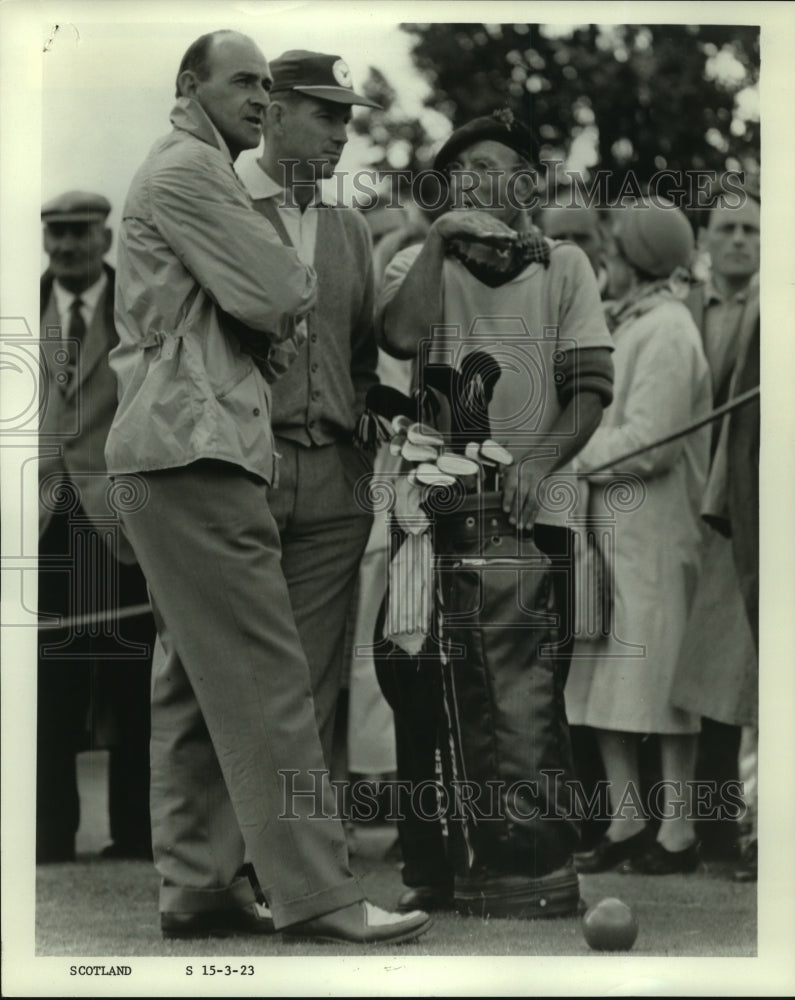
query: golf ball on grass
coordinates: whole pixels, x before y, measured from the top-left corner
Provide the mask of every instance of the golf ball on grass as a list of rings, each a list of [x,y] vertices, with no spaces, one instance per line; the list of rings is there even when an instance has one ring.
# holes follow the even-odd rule
[[[631,908],[619,899],[610,897],[602,900],[588,908],[582,919],[583,933],[586,941],[592,949],[602,951],[623,951],[631,949],[637,937],[639,927],[637,919]]]

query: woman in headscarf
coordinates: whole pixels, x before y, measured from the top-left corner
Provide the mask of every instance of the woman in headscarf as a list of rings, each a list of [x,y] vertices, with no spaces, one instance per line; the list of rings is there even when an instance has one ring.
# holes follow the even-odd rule
[[[697,570],[700,507],[709,461],[709,426],[623,461],[614,460],[702,417],[710,411],[710,377],[697,328],[681,297],[694,247],[694,234],[685,216],[672,205],[655,202],[626,207],[618,220],[608,264],[612,302],[607,311],[613,337],[615,370],[614,399],[597,430],[575,460],[574,469],[588,485],[588,529],[599,542],[612,613],[606,626],[576,642],[566,690],[568,722],[594,728],[608,783],[611,823],[597,846],[576,858],[579,872],[601,871],[629,861],[631,869],[649,874],[691,871],[698,865],[698,851],[689,793],[695,769],[699,717],[672,705],[669,695]],[[645,807],[639,762],[639,741],[648,734],[659,735],[661,782],[652,789]]]

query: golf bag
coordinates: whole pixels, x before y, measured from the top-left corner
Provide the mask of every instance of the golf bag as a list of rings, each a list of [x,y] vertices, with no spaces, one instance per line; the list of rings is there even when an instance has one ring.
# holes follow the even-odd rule
[[[519,532],[502,511],[501,498],[496,495],[468,496],[458,510],[435,518],[435,546],[442,625],[440,666],[446,731],[441,756],[447,803],[448,842],[455,879],[456,906],[483,914],[540,915],[540,908],[571,913],[578,900],[577,879],[568,862],[580,839],[571,800],[572,756],[563,696],[570,646],[566,625],[571,588],[571,538],[566,529],[537,526],[531,533]]]
[[[480,915],[531,917],[575,913],[579,905],[579,883],[570,858],[580,839],[571,803],[572,757],[563,694],[571,647],[570,613],[573,588],[573,537],[567,529],[538,525],[530,532],[520,532],[503,513],[496,466],[483,449],[490,439],[488,405],[501,368],[487,352],[476,352],[464,358],[459,369],[442,364],[424,366],[419,393],[422,412],[460,454],[474,444],[483,472],[474,485],[461,479],[455,489],[431,486],[423,501],[434,555],[431,588],[426,577],[429,559],[415,558],[416,576],[405,553],[428,551],[427,536],[401,549],[400,531],[393,537],[390,588],[400,599],[384,604],[393,612],[407,607],[414,617],[384,612],[376,628],[374,657],[380,685],[395,714],[399,779],[428,788],[433,771],[432,749],[438,765],[438,821],[415,808],[398,821],[406,885],[453,886],[456,909]],[[440,866],[439,835],[446,833],[447,860]],[[433,611],[426,616],[428,591],[433,594]]]
[[[399,776],[416,787],[438,781],[438,820],[426,794],[418,812],[404,808],[398,829],[405,865],[404,880],[407,885],[453,884],[456,908],[483,916],[553,916],[575,912],[579,901],[578,881],[569,859],[579,840],[569,785],[573,771],[563,695],[570,645],[566,624],[571,592],[571,538],[568,530],[543,526],[521,533],[507,521],[498,494],[470,495],[452,513],[434,513],[436,625],[420,655],[411,658],[383,638],[384,609],[377,624],[375,659],[379,683],[395,713]],[[442,863],[442,843],[446,844],[446,863]]]

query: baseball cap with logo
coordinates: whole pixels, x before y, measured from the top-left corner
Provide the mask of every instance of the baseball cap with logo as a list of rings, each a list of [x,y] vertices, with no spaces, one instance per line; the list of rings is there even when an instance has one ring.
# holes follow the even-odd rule
[[[342,57],[303,50],[289,50],[270,63],[273,84],[270,91],[271,95],[286,91],[294,91],[324,100],[345,104],[381,108],[376,102],[354,92],[350,70]]]
[[[69,191],[47,202],[41,209],[41,218],[44,223],[73,222],[101,222],[106,219],[111,210],[110,202],[102,195],[80,191]]]

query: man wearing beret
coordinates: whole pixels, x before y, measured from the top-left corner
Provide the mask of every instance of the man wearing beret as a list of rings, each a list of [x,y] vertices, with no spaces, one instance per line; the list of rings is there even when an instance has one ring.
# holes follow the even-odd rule
[[[118,342],[113,320],[114,270],[103,260],[113,237],[106,224],[111,205],[102,195],[70,190],[42,207],[43,237],[50,264],[41,280],[41,338],[42,366],[39,479],[40,483],[39,608],[44,615],[59,615],[72,623],[39,630],[37,720],[37,862],[73,861],[80,816],[75,753],[96,746],[109,746],[109,814],[112,843],[102,851],[105,857],[151,857],[149,810],[149,683],[154,624],[150,613],[116,617],[125,607],[147,605],[146,584],[110,505],[103,447],[117,404],[116,379],[108,364],[108,353]],[[99,623],[86,617],[100,615]]]
[[[120,385],[120,404],[107,443],[108,466],[126,497],[124,524],[147,579],[163,654],[154,660],[152,695],[152,828],[155,863],[161,875],[161,929],[166,938],[270,932],[275,928],[305,937],[358,943],[391,942],[416,937],[430,924],[426,913],[392,914],[368,903],[349,867],[345,837],[324,767],[306,658],[301,648],[280,563],[279,535],[267,498],[274,479],[270,384],[293,362],[305,335],[301,321],[316,302],[316,274],[253,206],[232,165],[241,151],[259,145],[272,77],[267,61],[251,39],[230,30],[203,35],[186,52],[179,69],[172,132],[156,143],[133,180],[123,213],[118,260],[116,319],[121,342],[111,358]]]
[[[354,91],[348,66],[339,56],[292,49],[270,63],[273,80],[266,117],[264,151],[259,161],[242,164],[238,171],[260,213],[272,219],[304,262],[316,269],[318,285],[316,309],[306,318],[307,336],[294,363],[273,388],[272,424],[279,458],[279,486],[270,495],[270,506],[280,532],[283,568],[300,637],[309,665],[319,731],[326,761],[331,766],[335,714],[342,677],[346,626],[359,566],[373,519],[355,500],[356,479],[372,471],[372,459],[351,440],[368,388],[376,381],[377,350],[373,325],[374,302],[371,239],[364,217],[351,207],[324,205],[318,183],[332,176],[347,140],[347,129],[353,105],[378,106]]]
[[[457,628],[453,642],[463,646],[463,659],[450,659],[446,707],[453,752],[446,766],[483,792],[478,807],[489,812],[484,823],[463,809],[463,822],[450,825],[455,851],[452,863],[445,863],[441,839],[426,822],[425,844],[406,860],[404,880],[409,887],[399,905],[450,906],[484,915],[550,916],[577,911],[579,894],[571,857],[579,837],[562,789],[559,800],[544,791],[544,774],[572,778],[569,737],[561,697],[569,660],[572,542],[565,515],[544,492],[545,479],[577,453],[596,428],[612,393],[611,345],[592,267],[582,250],[568,243],[548,241],[533,231],[526,208],[533,192],[531,168],[539,161],[534,135],[507,110],[473,120],[454,131],[437,155],[433,167],[449,176],[454,207],[433,223],[423,244],[400,251],[386,269],[379,313],[383,346],[397,357],[419,357],[420,379],[426,362],[444,362],[460,369],[463,358],[475,351],[490,353],[501,365],[488,407],[488,422],[495,440],[509,450],[514,462],[503,469],[501,490],[491,498],[483,545],[494,543],[494,554],[508,556],[518,547],[529,556],[517,591],[518,570],[482,574],[482,595],[468,594],[475,607],[500,609],[501,621],[483,621],[478,629]],[[522,803],[508,792],[525,786],[533,801]],[[462,531],[477,531],[477,511],[462,523]],[[550,608],[558,626],[547,632]],[[451,409],[467,406],[466,399],[455,398]],[[411,729],[411,719],[396,720],[396,725]],[[450,587],[469,586],[461,576]]]

